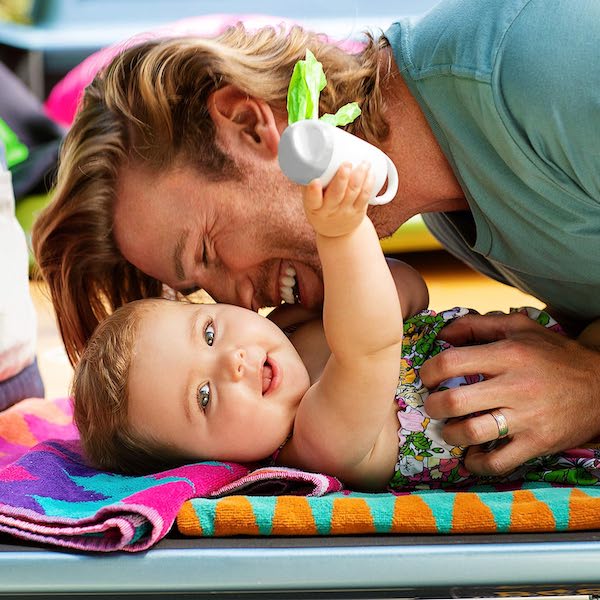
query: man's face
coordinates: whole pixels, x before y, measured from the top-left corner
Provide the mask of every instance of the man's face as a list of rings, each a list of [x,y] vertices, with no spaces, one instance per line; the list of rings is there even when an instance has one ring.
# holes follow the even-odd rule
[[[323,289],[314,233],[304,216],[300,187],[288,181],[278,168],[276,161],[265,161],[243,169],[242,181],[212,182],[188,166],[174,167],[160,173],[129,167],[122,169],[115,204],[114,233],[117,244],[125,258],[143,272],[178,290],[186,290],[198,287],[208,292],[215,300],[256,310],[261,307],[279,305],[284,297],[290,300],[290,287],[307,309],[317,307],[323,301]]]

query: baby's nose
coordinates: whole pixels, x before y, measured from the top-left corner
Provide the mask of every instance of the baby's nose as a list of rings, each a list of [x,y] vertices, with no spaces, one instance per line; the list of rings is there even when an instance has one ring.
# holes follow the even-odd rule
[[[238,381],[244,377],[247,368],[246,361],[247,356],[245,350],[237,348],[229,352],[228,357],[228,369],[234,380]]]

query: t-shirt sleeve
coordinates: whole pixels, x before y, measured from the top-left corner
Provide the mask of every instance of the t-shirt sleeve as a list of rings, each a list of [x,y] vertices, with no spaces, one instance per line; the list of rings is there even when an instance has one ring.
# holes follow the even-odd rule
[[[574,194],[600,205],[600,3],[596,0],[556,0],[550,3],[545,0],[530,0],[507,31],[498,53],[494,69],[497,102],[504,112],[508,127],[513,128],[517,143],[528,146],[553,173],[555,179],[563,181],[566,191],[571,187]]]

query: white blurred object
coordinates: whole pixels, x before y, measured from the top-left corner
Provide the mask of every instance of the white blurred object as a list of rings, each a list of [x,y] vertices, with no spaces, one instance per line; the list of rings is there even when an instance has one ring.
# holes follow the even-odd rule
[[[15,201],[13,191],[11,173],[5,169],[0,156],[0,382],[13,376],[32,363],[35,356],[36,344],[37,319],[29,291],[28,268],[28,251],[25,235],[15,216]]]
[[[286,128],[281,135],[278,153],[279,164],[282,170],[289,179],[304,186],[314,179],[319,179],[323,187],[327,186],[343,162],[349,162],[355,167],[364,161],[369,163],[375,180],[369,204],[376,205],[388,203],[395,197],[398,187],[398,177],[396,167],[388,156],[378,148],[338,127],[316,119],[309,119],[296,122]],[[377,196],[387,181],[387,189],[383,195]]]

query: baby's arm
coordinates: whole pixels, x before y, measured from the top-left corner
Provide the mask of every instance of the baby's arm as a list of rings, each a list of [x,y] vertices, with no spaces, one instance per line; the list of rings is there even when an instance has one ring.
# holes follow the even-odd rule
[[[429,304],[429,292],[426,284],[421,274],[415,269],[403,261],[387,257],[386,261],[393,277],[401,306],[402,314],[403,318],[410,317],[427,308]]]
[[[299,408],[290,450],[302,467],[333,473],[349,483],[369,487],[380,485],[390,474],[389,464],[381,465],[381,453],[375,450],[385,424],[389,423],[394,395],[398,380],[403,320],[395,284],[380,247],[374,227],[366,215],[366,210],[372,178],[363,165],[352,171],[344,165],[323,193],[318,182],[313,182],[305,189],[304,202],[307,217],[316,232],[319,255],[322,263],[325,294],[323,317],[326,338],[332,354],[319,381],[308,391]]]

